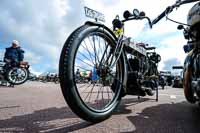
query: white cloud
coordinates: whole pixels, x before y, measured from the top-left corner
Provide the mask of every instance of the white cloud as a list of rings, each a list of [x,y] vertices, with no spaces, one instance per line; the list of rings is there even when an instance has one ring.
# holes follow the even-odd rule
[[[29,64],[38,64],[42,62],[42,57],[39,55],[37,55],[29,50],[26,50],[25,57],[25,59],[24,60],[29,62]]]
[[[1,0],[0,10],[1,14],[0,21],[0,40],[6,41],[16,39],[20,41],[23,48],[27,49],[25,56],[27,60],[32,60],[31,63],[35,64],[44,62],[45,61],[49,62],[46,64],[38,64],[45,68],[53,68],[57,69],[60,55],[61,49],[64,43],[68,36],[74,29],[83,24],[84,20],[89,20],[84,17],[83,8],[84,5],[101,12],[105,14],[106,20],[106,26],[112,28],[112,21],[118,13],[122,18],[123,11],[127,10],[127,9],[131,11],[135,8],[146,12],[146,15],[153,19],[167,7],[175,2],[175,0],[164,0],[166,1],[156,0],[152,1],[146,0],[125,0],[109,0],[111,1],[103,0],[50,0],[52,1],[47,0],[39,1],[40,0],[28,1],[19,1],[13,4],[13,1],[9,0]],[[174,24],[168,21],[166,22],[164,18],[162,21],[155,25],[153,29],[144,31],[141,33],[146,22],[146,21],[134,21],[126,24],[125,31],[127,36],[136,37],[142,33],[142,40],[148,39],[152,44],[160,42],[160,45],[165,45],[157,50],[162,56],[163,61],[164,61],[173,57],[177,57],[183,63],[184,54],[182,48],[184,41],[184,39],[180,39],[181,34],[175,37],[168,37],[167,39],[163,39],[163,36],[168,33],[176,31],[177,24]],[[170,15],[170,17],[185,22],[187,13],[193,4],[188,4],[190,5],[183,6],[179,9]],[[162,38],[161,39],[159,35],[163,35]],[[147,35],[151,35],[149,39]]]
[[[1,49],[0,50],[0,60],[3,60],[4,56],[5,50]]]
[[[13,4],[13,2],[9,0],[1,0],[0,10],[1,14],[0,21],[0,40],[7,43],[9,39],[10,40],[16,39],[20,41],[22,48],[26,50],[25,57],[32,65],[37,65],[43,67],[42,70],[52,68],[57,70],[58,66],[59,58],[62,46],[70,33],[76,28],[82,24],[82,18],[81,9],[83,9],[83,5],[80,4],[80,0],[76,0],[72,1],[68,0],[54,0],[50,1],[46,0],[41,1],[37,0],[31,1],[19,1]]]
[[[35,68],[30,67],[30,69],[29,69],[31,73],[36,74],[34,75],[38,76],[44,72],[33,69]]]
[[[175,36],[173,37],[164,39],[161,43],[161,45],[163,45],[166,47],[159,48],[158,47],[157,52],[161,55],[162,59],[161,63],[159,65],[159,69],[162,70],[165,64],[163,63],[166,61],[170,59],[176,58],[182,63],[180,64],[173,64],[176,65],[183,65],[185,57],[186,57],[186,53],[185,55],[183,48],[183,45],[187,43],[186,42],[183,38],[184,37],[179,36]]]

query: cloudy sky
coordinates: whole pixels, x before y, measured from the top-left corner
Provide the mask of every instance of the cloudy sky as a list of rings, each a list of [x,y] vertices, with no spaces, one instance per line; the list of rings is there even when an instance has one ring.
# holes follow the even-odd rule
[[[86,6],[101,12],[105,14],[106,20],[105,24],[110,28],[112,20],[118,13],[122,18],[123,11],[127,9],[131,11],[135,8],[146,12],[146,15],[153,19],[169,5],[173,4],[176,0],[154,0],[152,1],[146,0],[73,0],[19,0],[15,1],[11,0],[1,0],[0,9],[1,14],[0,19],[0,58],[3,59],[4,49],[9,46],[13,39],[19,40],[21,47],[26,51],[25,55],[25,59],[30,62],[32,71],[34,72],[41,73],[47,71],[56,71],[58,67],[60,52],[65,41],[70,33],[76,28],[89,19],[84,16],[84,11],[83,7]],[[172,65],[183,65],[185,55],[182,48],[186,42],[182,35],[182,31],[177,31],[177,24],[165,20],[165,18],[156,25],[151,30],[145,26],[146,21],[140,21],[128,22],[125,28],[126,36],[132,37],[138,42],[142,41],[158,48],[157,51],[162,56],[162,61],[159,65],[159,70],[171,70]],[[181,7],[173,12],[170,17],[182,22],[186,22],[186,15],[193,4],[189,4]]]

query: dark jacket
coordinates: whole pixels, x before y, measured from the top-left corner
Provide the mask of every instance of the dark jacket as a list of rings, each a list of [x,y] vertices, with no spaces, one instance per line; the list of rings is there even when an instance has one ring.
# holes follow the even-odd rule
[[[5,51],[4,59],[9,59],[13,61],[18,62],[23,61],[24,57],[24,51],[19,47],[15,48],[11,47],[7,48],[6,49],[6,53]]]

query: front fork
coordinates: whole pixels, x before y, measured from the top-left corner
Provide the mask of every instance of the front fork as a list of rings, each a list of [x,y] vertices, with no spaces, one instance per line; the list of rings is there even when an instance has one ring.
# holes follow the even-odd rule
[[[116,65],[120,58],[122,58],[123,59],[121,63],[122,63],[123,71],[123,82],[120,82],[120,84],[122,84],[123,93],[126,93],[127,92],[126,87],[127,80],[128,74],[126,73],[128,73],[127,69],[128,69],[127,65],[127,61],[126,54],[124,50],[123,35],[119,37],[116,43],[117,44],[115,48],[110,51],[107,58],[105,62],[103,62],[103,58],[105,55],[107,50],[107,46],[102,56],[102,59],[100,61],[99,66],[104,66],[101,64],[107,64],[108,69],[112,70]]]

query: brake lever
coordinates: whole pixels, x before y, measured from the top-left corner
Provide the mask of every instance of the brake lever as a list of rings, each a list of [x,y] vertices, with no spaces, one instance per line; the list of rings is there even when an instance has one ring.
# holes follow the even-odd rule
[[[171,6],[168,6],[166,9],[166,14],[168,14],[172,12],[175,7],[177,9],[182,3],[182,1],[181,0],[177,0],[176,3]]]
[[[180,5],[182,1],[181,0],[177,0],[175,4],[175,5],[180,6]]]

